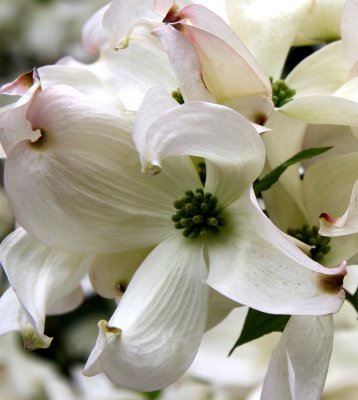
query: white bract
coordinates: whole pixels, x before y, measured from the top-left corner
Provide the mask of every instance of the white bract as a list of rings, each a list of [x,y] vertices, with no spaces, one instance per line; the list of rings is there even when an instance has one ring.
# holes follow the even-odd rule
[[[186,102],[196,100],[218,102],[236,109],[252,120],[258,122],[266,121],[272,111],[271,90],[270,82],[250,53],[235,34],[224,21],[207,8],[196,4],[181,8],[173,1],[154,1],[142,0],[135,5],[121,0],[116,0],[101,10],[89,21],[84,30],[84,41],[88,48],[98,50],[102,55],[106,54],[113,58],[110,49],[117,49],[117,57],[120,61],[121,55],[133,51],[132,47],[143,46],[147,43],[156,43],[158,53],[163,60],[167,57],[163,50],[163,46],[167,53],[177,78],[177,86],[170,89],[174,91],[178,86]],[[143,71],[144,77],[149,71]],[[245,75],[245,79],[237,78]]]
[[[344,267],[332,270],[325,269],[309,259],[276,229],[260,210],[250,194],[250,184],[263,165],[263,145],[255,129],[237,113],[224,107],[206,103],[188,103],[180,107],[161,90],[152,90],[146,97],[139,111],[134,128],[134,140],[141,157],[143,170],[154,184],[167,169],[166,163],[173,157],[178,161],[186,154],[205,158],[207,175],[203,191],[217,196],[225,226],[218,226],[220,230],[197,238],[185,238],[171,226],[161,241],[143,262],[131,281],[116,311],[108,323],[101,320],[99,338],[87,365],[87,375],[103,370],[118,384],[152,391],[177,379],[191,363],[201,339],[206,322],[208,288],[205,282],[228,298],[264,311],[277,313],[326,314],[332,306],[329,295],[323,304],[319,294],[316,302],[308,300],[317,289],[312,273],[323,272],[344,274]],[[193,165],[192,171],[181,177],[176,173],[171,177],[178,184],[187,181],[187,190],[201,189],[202,185]],[[157,210],[166,189],[162,192],[155,193],[156,201],[151,213],[163,213],[164,209]],[[141,208],[152,201],[149,192]],[[154,222],[155,231],[159,233],[161,227]],[[147,225],[143,217],[143,226]]]

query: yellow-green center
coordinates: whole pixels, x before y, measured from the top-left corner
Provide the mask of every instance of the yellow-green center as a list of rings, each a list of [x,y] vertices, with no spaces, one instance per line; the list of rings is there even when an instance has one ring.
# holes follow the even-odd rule
[[[315,225],[311,227],[307,225],[303,225],[302,228],[295,229],[290,227],[287,231],[289,235],[311,246],[315,246],[310,249],[310,255],[313,260],[320,262],[326,254],[330,251],[331,247],[329,246],[330,238],[321,236],[318,232],[319,228]]]
[[[190,190],[186,191],[183,198],[174,202],[174,206],[177,212],[171,216],[176,229],[183,229],[183,236],[193,239],[195,238],[204,236],[208,234],[217,234],[220,232],[220,228],[225,225],[225,221],[220,214],[223,212],[217,205],[218,199],[210,193],[205,193],[204,190],[199,188],[194,192]]]
[[[296,92],[293,88],[288,87],[284,80],[278,80],[274,82],[272,77],[270,77],[270,79],[272,87],[272,100],[274,104],[277,108],[281,107],[290,101],[296,93]]]

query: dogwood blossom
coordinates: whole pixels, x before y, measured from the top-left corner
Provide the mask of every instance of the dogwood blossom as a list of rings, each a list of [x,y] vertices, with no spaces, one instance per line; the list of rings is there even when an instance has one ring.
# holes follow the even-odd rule
[[[262,295],[268,289],[272,297],[271,289],[279,282],[268,284],[268,262],[271,270],[279,265],[278,275],[285,273],[292,274],[298,259],[292,263],[296,256],[305,257],[300,251],[290,253],[296,248],[269,223],[253,200],[247,186],[257,172],[262,143],[257,135],[246,130],[248,136],[239,133],[239,115],[229,109],[207,104],[191,103],[178,107],[170,97],[161,92],[151,91],[139,111],[134,130],[134,140],[141,157],[143,169],[155,182],[156,176],[162,170],[161,163],[166,157],[183,155],[190,151],[192,155],[206,157],[207,176],[204,188],[196,191],[186,191],[185,197],[176,204],[181,217],[173,216],[177,228],[183,228],[185,236],[194,237],[192,241],[178,234],[168,233],[167,238],[150,253],[134,276],[116,311],[108,323],[102,321],[99,325],[100,331],[96,346],[87,364],[87,373],[92,374],[104,370],[117,384],[149,390],[153,390],[173,380],[186,369],[192,360],[204,329],[207,310],[207,288],[202,282],[206,280],[211,287],[233,300],[263,310],[283,313],[288,312],[290,300],[281,301],[288,294],[281,284],[274,290],[282,294],[275,300],[264,302]],[[217,194],[222,214],[213,214],[217,220],[216,229],[210,230],[210,216],[206,226],[202,225],[202,218],[186,215],[186,210],[194,199],[210,198],[208,192]],[[233,134],[240,142],[234,153],[227,148],[223,154],[218,147],[213,118],[214,113],[218,121],[220,113],[226,116],[225,140],[233,150]],[[247,147],[244,155],[237,149],[249,146],[248,140],[255,140],[255,153],[251,156]],[[205,238],[196,242],[194,238],[208,231],[218,236]],[[310,263],[305,266],[312,270],[325,271],[318,264]],[[186,125],[193,119],[197,121],[204,111],[206,116],[200,119],[200,124]],[[308,310],[303,305],[299,314],[312,313],[312,308]],[[253,264],[254,275],[246,268],[252,258]],[[168,257],[176,265],[174,269],[167,264]],[[249,226],[260,226],[259,230],[248,231]],[[228,123],[232,117],[237,120],[231,128]],[[263,256],[262,250],[271,255],[269,260]],[[190,309],[183,310],[190,297]],[[173,320],[173,313],[184,317]],[[253,279],[255,289],[251,285],[246,278]],[[173,359],[177,360],[175,370],[171,365]],[[198,144],[205,136],[206,145]],[[186,224],[187,218],[193,218],[193,223]],[[344,273],[340,267],[334,273]],[[167,281],[173,281],[172,285],[168,288]],[[196,328],[190,325],[196,319]],[[210,111],[210,115],[205,112],[206,107]],[[178,356],[182,360],[179,367]],[[205,263],[209,272],[207,277]],[[144,351],[139,354],[138,347]],[[284,285],[290,285],[287,279]],[[261,286],[264,281],[266,289]]]

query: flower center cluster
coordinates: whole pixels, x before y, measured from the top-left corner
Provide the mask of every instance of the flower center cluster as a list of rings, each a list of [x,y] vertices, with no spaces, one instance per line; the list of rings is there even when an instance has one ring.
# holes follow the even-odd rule
[[[190,190],[185,192],[185,196],[181,199],[174,202],[174,206],[177,210],[175,214],[172,217],[176,229],[184,229],[183,236],[191,238],[196,238],[200,236],[203,236],[209,233],[216,234],[220,232],[220,227],[225,226],[225,220],[220,215],[222,211],[221,209],[217,207],[217,198],[210,193],[204,193],[203,189],[196,189],[195,193]]]
[[[287,86],[284,80],[278,80],[274,82],[272,77],[270,77],[270,79],[272,87],[272,100],[276,108],[277,107],[281,107],[287,103],[292,99],[296,92],[295,90]]]
[[[302,228],[295,229],[291,228],[288,229],[287,232],[290,236],[292,236],[301,241],[311,246],[315,246],[310,250],[311,258],[319,263],[325,255],[329,252],[331,248],[328,244],[330,242],[330,238],[321,236],[318,232],[319,228],[315,225],[310,228],[308,225],[303,225]]]

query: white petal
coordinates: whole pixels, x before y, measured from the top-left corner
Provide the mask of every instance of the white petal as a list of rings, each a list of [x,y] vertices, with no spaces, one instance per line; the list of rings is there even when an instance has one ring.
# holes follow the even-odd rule
[[[295,98],[307,95],[320,94],[330,94],[334,92],[346,81],[349,72],[350,66],[345,56],[342,41],[338,41],[329,44],[307,57],[296,66],[290,73],[285,80],[288,86],[296,90]]]
[[[358,40],[358,34],[356,24],[358,16],[358,4],[356,0],[346,0],[344,4],[343,10],[341,18],[341,34],[347,56],[351,64],[352,65],[358,61],[358,52],[357,48]]]
[[[89,52],[95,54],[99,51],[100,47],[105,44],[107,39],[107,35],[102,25],[102,20],[104,14],[110,6],[110,4],[108,4],[96,11],[91,17],[85,24],[82,31],[82,39],[85,49]]]
[[[149,255],[133,278],[117,309],[106,327],[102,326],[102,340],[98,342],[86,367],[89,371],[98,356],[103,369],[113,382],[121,386],[139,390],[152,391],[163,387],[177,380],[189,366],[197,351],[205,327],[207,311],[208,291],[205,281],[207,273],[200,244],[189,243],[187,239],[175,235],[162,243]]]
[[[132,40],[128,47],[119,51],[103,50],[98,61],[88,66],[89,70],[99,77],[106,86],[116,93],[123,103],[126,109],[136,111],[139,107],[145,93],[153,86],[159,86],[170,92],[179,87],[173,69],[165,52],[161,46],[159,40],[153,36],[144,38],[146,40]]]
[[[314,44],[319,41],[322,42],[330,42],[340,38],[340,21],[342,13],[342,10],[345,0],[314,0],[308,16],[304,20],[300,28],[299,37],[300,41],[296,40],[294,44],[297,45]]]
[[[38,132],[33,132],[30,124],[26,117],[27,110],[33,98],[39,89],[40,83],[36,71],[30,73],[24,74],[19,77],[15,81],[3,86],[0,93],[19,95],[23,96],[20,99],[13,103],[0,109],[0,137],[2,146],[6,154],[20,141],[26,139],[37,139],[39,135]]]
[[[357,179],[358,157],[358,152],[327,158],[316,162],[305,171],[305,175],[303,181],[303,193],[306,206],[311,221],[318,224],[318,218],[322,213],[326,213],[335,216],[341,215],[346,211],[351,195],[353,187]]]
[[[179,16],[188,19],[188,24],[182,26],[178,28],[185,34],[195,47],[202,65],[204,80],[210,91],[221,101],[228,98],[237,97],[240,95],[263,94],[271,96],[271,86],[269,81],[257,62],[238,37],[226,23],[214,13],[202,6],[195,4],[186,7],[181,10]],[[242,74],[246,79],[237,79],[237,74]]]
[[[50,65],[39,68],[38,72],[41,80],[41,86],[43,90],[51,86],[61,84],[70,86],[83,94],[91,96],[101,102],[111,104],[116,107],[124,108],[120,99],[114,91],[112,87],[106,87],[99,77],[92,73],[87,66],[79,64],[75,65]]]
[[[342,97],[337,93],[330,95],[311,95],[298,98],[289,102],[280,108],[280,111],[293,117],[309,123],[318,124],[344,125],[349,126],[358,127],[358,103],[356,100]],[[350,84],[356,84],[352,81]]]
[[[237,302],[265,312],[279,314],[322,315],[338,311],[344,299],[344,293],[341,285],[346,271],[344,265],[333,269],[324,267],[312,260],[297,248],[286,236],[281,233],[252,201],[248,192],[225,210],[226,216],[227,228],[221,232],[222,237],[208,245],[209,263],[208,284],[219,292]]]
[[[289,399],[302,400],[320,400],[322,393],[327,373],[330,358],[332,350],[334,326],[332,316],[321,317],[293,316],[289,321],[285,329],[281,339],[272,357],[264,383],[261,400],[270,400],[274,399],[285,400]]]
[[[154,173],[160,171],[161,159],[170,156],[189,155],[202,157],[206,158],[207,168],[206,184],[205,189],[212,193],[220,196],[220,205],[223,207],[241,194],[245,189],[258,175],[263,167],[264,149],[261,139],[253,126],[238,113],[228,108],[214,104],[197,102],[190,102],[169,110],[154,122],[146,134],[146,147],[141,156],[148,164],[143,166],[145,171]],[[146,107],[146,100],[141,107]]]
[[[146,106],[141,106],[137,112],[132,134],[134,143],[141,157],[146,149],[146,135],[151,125],[165,112],[179,105],[176,100],[161,88],[151,88],[146,94],[143,103]],[[142,164],[145,163],[145,159],[141,159]]]
[[[28,317],[23,307],[20,303],[13,289],[10,286],[2,295],[0,299],[0,312],[1,316],[0,325],[0,335],[2,335],[14,331],[21,333],[24,343],[26,349],[30,350],[34,350],[38,348],[47,348],[50,346],[52,339],[40,332],[36,332]]]
[[[156,14],[154,6],[155,0],[138,0],[135,2],[129,2],[121,0],[114,0],[104,14],[103,19],[103,26],[108,36],[112,48],[117,48],[126,47],[127,37],[129,35],[136,25],[148,23],[155,23],[160,24],[161,20],[161,15]],[[163,18],[166,13],[164,13]]]
[[[9,281],[25,311],[34,329],[39,333],[43,333],[45,317],[48,309],[58,301],[73,292],[88,269],[91,261],[91,257],[66,253],[49,248],[34,239],[20,227],[2,242],[1,247],[0,260],[8,277]]]
[[[157,243],[174,230],[171,216],[174,211],[173,202],[181,197],[188,188],[197,188],[198,178],[190,158],[172,159],[167,161],[165,170],[158,179],[152,180],[141,174],[139,158],[130,138],[130,125],[117,108],[105,108],[66,86],[54,86],[41,92],[33,103],[29,112],[32,123],[41,128],[44,135],[38,142],[32,143],[24,141],[15,146],[6,163],[5,186],[17,219],[21,225],[37,238],[51,247],[82,253],[120,252],[150,246]]]
[[[279,78],[288,52],[296,34],[301,24],[308,12],[312,2],[311,0],[296,0],[288,2],[284,0],[269,2],[264,0],[247,1],[226,1],[230,23],[234,30],[253,54],[259,64],[268,75],[273,77],[275,80]]]
[[[81,286],[80,286],[66,296],[60,299],[49,307],[47,311],[47,315],[57,315],[66,313],[70,312],[74,310],[81,305],[84,299],[84,294]]]
[[[320,230],[320,234],[327,236],[339,236],[351,234],[358,233],[358,180],[354,186],[348,208],[342,216],[338,217],[333,217],[325,213],[321,214],[320,219],[321,225]]]
[[[91,282],[95,291],[100,295],[106,298],[117,298],[122,296],[126,289],[132,277],[138,268],[150,251],[150,249],[141,249],[130,252],[123,253],[105,254],[96,255],[91,266],[90,275]]]
[[[222,321],[233,309],[242,306],[236,302],[235,302],[224,296],[215,290],[209,287],[209,304],[208,317],[206,327],[206,331],[214,327]]]
[[[286,232],[288,228],[296,227],[300,227],[307,223],[307,219],[302,213],[297,204],[297,198],[290,195],[280,181],[278,181],[268,190],[262,193],[265,205],[265,207],[270,219],[278,228],[284,232]]]
[[[191,38],[191,42],[196,48],[202,67],[203,79],[210,92],[213,94],[218,102],[223,102],[229,99],[243,96],[254,95],[263,95],[270,96],[271,92],[268,79],[265,75],[260,76],[258,66],[254,69],[248,63],[244,57],[238,53],[229,45],[222,40],[211,33],[188,25],[186,25],[180,30],[189,38]],[[245,76],[244,80],[237,79],[238,74]]]
[[[215,102],[213,95],[212,96],[204,84],[200,61],[194,47],[186,38],[182,33],[175,29],[170,25],[166,25],[153,31],[153,33],[159,37],[163,44],[168,54],[169,58],[176,73],[180,90],[183,98],[186,102],[191,101],[208,101]]]
[[[262,135],[266,150],[266,155],[269,167],[272,169],[278,166],[299,152],[303,149],[307,123],[294,119],[276,110],[267,123],[267,126],[273,130]],[[304,216],[306,213],[305,206],[303,202],[302,193],[302,183],[299,172],[299,164],[297,163],[288,168],[280,177],[280,181],[286,190],[288,194],[295,202]]]

